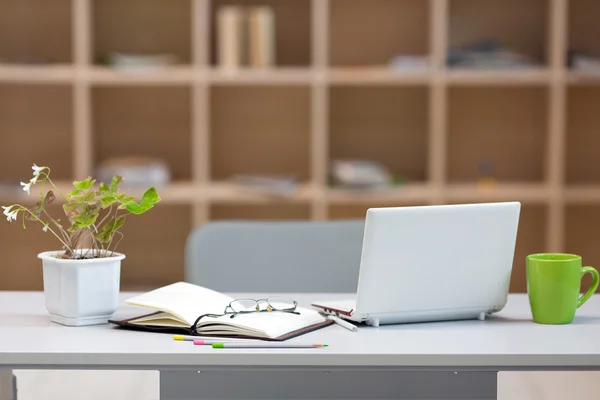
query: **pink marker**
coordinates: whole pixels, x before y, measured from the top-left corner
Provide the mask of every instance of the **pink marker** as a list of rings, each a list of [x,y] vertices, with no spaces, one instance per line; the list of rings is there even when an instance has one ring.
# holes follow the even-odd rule
[[[221,340],[208,340],[197,339],[193,340],[193,342],[194,345],[211,345],[217,343],[222,343],[225,341]]]

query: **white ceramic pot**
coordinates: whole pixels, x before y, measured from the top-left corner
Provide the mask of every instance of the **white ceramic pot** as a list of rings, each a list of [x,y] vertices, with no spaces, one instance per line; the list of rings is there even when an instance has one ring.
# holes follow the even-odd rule
[[[57,258],[63,251],[50,251],[38,254],[43,264],[43,279],[46,308],[50,314],[51,321],[69,326],[81,326],[107,323],[109,318],[116,310],[118,306],[118,297],[120,289],[120,276],[121,262],[126,256],[120,253],[112,253],[111,257],[78,260]],[[78,251],[85,254],[86,249]]]

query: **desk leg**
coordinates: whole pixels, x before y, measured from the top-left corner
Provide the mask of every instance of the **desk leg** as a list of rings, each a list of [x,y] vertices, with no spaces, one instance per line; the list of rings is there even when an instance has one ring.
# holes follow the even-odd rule
[[[197,399],[228,400],[237,399],[254,400],[263,399],[267,400],[318,399],[336,400],[345,399],[367,399],[387,400],[391,399],[450,400],[497,400],[497,372],[466,371],[462,372],[442,371],[346,370],[303,369],[277,370],[233,369],[192,371],[160,371],[160,400],[184,400]]]
[[[17,400],[16,391],[16,378],[13,374],[12,369],[0,369],[0,400]]]

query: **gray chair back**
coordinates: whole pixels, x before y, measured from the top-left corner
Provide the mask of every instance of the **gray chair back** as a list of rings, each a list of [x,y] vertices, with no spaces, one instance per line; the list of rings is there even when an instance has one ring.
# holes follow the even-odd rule
[[[365,220],[344,220],[340,221],[274,221],[270,222],[236,221],[209,222],[192,231],[186,243],[185,268],[185,281],[222,292],[301,293],[355,293],[357,287]]]

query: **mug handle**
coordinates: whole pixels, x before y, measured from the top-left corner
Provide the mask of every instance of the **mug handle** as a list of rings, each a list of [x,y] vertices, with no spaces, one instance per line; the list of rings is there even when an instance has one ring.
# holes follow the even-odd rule
[[[577,304],[577,308],[581,307],[594,293],[598,287],[600,281],[600,277],[598,272],[595,268],[588,266],[582,268],[581,277],[583,277],[586,273],[590,273],[592,276],[592,282],[590,287],[586,293],[578,299]]]

